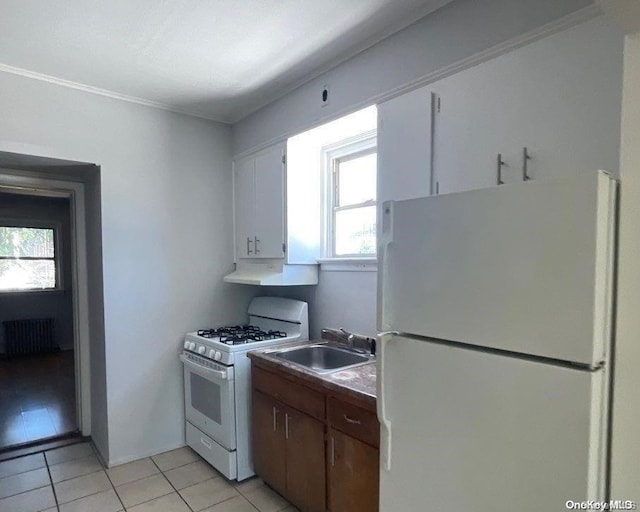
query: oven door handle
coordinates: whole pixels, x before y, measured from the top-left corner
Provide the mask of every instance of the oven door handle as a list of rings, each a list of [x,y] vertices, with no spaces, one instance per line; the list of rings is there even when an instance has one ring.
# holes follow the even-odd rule
[[[201,375],[202,377],[207,378],[215,377],[221,380],[233,380],[233,373],[230,369],[226,370],[219,370],[205,367],[195,362],[190,360],[182,354],[179,357],[186,367]]]

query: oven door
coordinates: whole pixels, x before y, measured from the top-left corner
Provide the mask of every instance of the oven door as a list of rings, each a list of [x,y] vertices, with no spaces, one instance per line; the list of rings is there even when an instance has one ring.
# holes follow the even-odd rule
[[[185,407],[186,420],[195,426],[229,451],[236,450],[234,379],[233,367],[227,367],[193,355],[182,354],[180,358],[184,365]]]

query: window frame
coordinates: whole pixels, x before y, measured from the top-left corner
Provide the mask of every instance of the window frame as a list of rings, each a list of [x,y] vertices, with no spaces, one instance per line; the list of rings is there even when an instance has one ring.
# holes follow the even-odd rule
[[[323,147],[324,171],[324,198],[323,202],[324,206],[323,219],[324,257],[320,262],[343,261],[375,261],[377,257],[377,252],[366,254],[360,253],[336,255],[335,250],[335,238],[336,212],[367,207],[377,207],[377,170],[376,174],[376,198],[365,202],[346,205],[337,205],[339,196],[338,183],[338,162],[347,161],[371,154],[377,154],[377,130],[372,130],[354,137],[342,140],[335,144]]]
[[[31,257],[17,258],[0,257],[0,259],[31,259],[46,260],[50,259],[54,261],[55,287],[45,288],[9,289],[5,290],[0,289],[0,295],[38,293],[43,293],[60,292],[64,290],[63,275],[62,269],[63,263],[61,245],[61,222],[50,222],[32,219],[0,217],[0,227],[4,227],[42,229],[52,230],[53,234],[54,254],[53,258],[35,258]]]

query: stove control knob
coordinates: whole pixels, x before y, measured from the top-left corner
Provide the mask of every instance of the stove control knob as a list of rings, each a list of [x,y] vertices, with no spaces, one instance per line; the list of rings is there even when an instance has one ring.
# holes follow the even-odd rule
[[[196,347],[196,346],[195,342],[190,342],[189,345],[189,350],[194,351]]]
[[[188,350],[190,346],[190,342],[189,341],[185,341],[184,344],[184,349],[187,349]]]
[[[210,349],[208,353],[208,357],[211,359],[214,359],[215,351],[214,349]]]
[[[204,355],[206,350],[207,349],[203,346],[199,346],[197,350],[197,353],[201,355]]]
[[[216,351],[214,357],[215,360],[220,360],[221,358],[221,353],[220,351]]]

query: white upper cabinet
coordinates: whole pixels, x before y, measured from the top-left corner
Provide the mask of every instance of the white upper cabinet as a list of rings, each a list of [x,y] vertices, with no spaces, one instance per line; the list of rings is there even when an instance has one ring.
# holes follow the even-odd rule
[[[253,239],[255,232],[254,228],[255,206],[255,159],[250,158],[234,162],[234,189],[235,193],[234,202],[236,250],[237,257],[249,257],[253,255]]]
[[[498,185],[498,154],[502,155],[501,179],[505,184],[524,181],[525,163],[528,178],[533,180],[594,171],[600,169],[617,174],[620,117],[622,58],[622,37],[603,17],[543,39],[432,84],[431,88],[440,98],[440,109],[434,114],[434,181],[441,194]],[[524,151],[525,146],[530,157],[525,162]]]
[[[284,145],[278,145],[258,154],[255,159],[255,224],[255,241],[254,248],[255,256],[259,258],[279,258],[284,256],[285,231],[284,216],[285,209],[284,186]]]
[[[282,258],[284,254],[284,162],[284,144],[277,144],[255,154],[234,162],[234,199],[236,258]]]
[[[300,264],[300,257],[291,258],[292,251],[286,241],[291,232],[287,236],[285,218],[288,207],[285,196],[286,170],[286,156],[285,143],[279,143],[247,156],[233,161],[234,200],[235,270],[223,278],[227,282],[252,285],[275,286],[314,285],[318,283],[318,271],[316,261],[311,264]]]
[[[431,179],[432,111],[432,96],[430,89],[422,88],[394,98],[378,105],[378,125],[377,140],[378,162],[378,201],[379,205],[388,200],[402,200],[430,195],[432,186]]]

